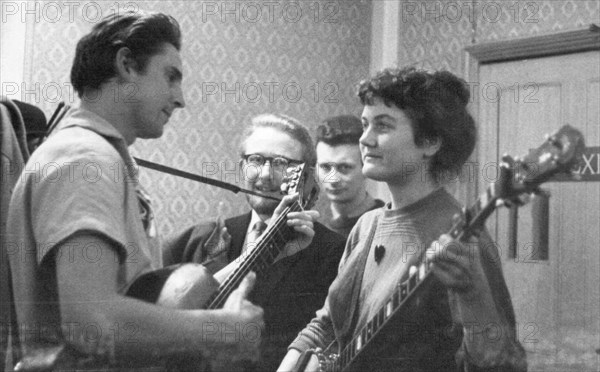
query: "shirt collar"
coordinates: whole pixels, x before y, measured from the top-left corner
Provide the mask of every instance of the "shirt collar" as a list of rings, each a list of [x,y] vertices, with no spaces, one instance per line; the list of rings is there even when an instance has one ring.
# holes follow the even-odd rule
[[[78,127],[87,129],[96,133],[103,137],[112,144],[121,155],[126,164],[130,167],[128,170],[130,176],[137,178],[139,170],[137,164],[129,152],[127,142],[121,133],[109,122],[97,114],[89,110],[80,107],[76,107],[69,110],[64,119],[58,125],[56,130],[74,127]]]
[[[89,110],[78,107],[69,110],[65,118],[59,125],[57,129],[62,129],[75,126],[87,129],[97,133],[103,137],[112,138],[123,142],[127,148],[125,139],[119,131],[109,122],[95,113]]]
[[[251,218],[250,223],[247,230],[248,234],[252,229],[253,227],[258,221],[262,221],[258,214],[257,215],[256,211],[252,210],[251,214]],[[264,220],[263,222],[268,225],[270,220],[271,219],[266,219],[268,220]]]

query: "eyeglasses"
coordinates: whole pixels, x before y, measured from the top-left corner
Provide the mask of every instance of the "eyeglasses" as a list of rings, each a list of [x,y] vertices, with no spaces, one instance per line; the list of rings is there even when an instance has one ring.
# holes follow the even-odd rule
[[[272,157],[264,156],[260,154],[247,154],[241,156],[248,164],[252,164],[258,166],[263,166],[266,161],[270,161],[271,167],[278,169],[286,170],[292,167],[302,164],[304,162],[297,160],[289,159],[285,157],[281,156]]]

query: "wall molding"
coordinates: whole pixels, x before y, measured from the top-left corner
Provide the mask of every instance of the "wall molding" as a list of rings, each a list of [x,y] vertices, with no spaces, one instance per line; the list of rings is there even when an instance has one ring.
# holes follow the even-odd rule
[[[595,24],[591,24],[587,29],[571,31],[539,36],[478,44],[466,47],[465,50],[481,64],[500,62],[530,58],[545,57],[549,56],[594,50],[600,50],[600,27]]]

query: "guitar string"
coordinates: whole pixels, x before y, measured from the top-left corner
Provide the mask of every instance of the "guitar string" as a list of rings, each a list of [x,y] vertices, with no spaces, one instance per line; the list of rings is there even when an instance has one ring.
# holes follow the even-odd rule
[[[272,228],[267,230],[259,240],[258,244],[262,244],[263,241],[268,242],[263,245],[254,249],[250,254],[248,259],[244,260],[240,266],[231,274],[219,288],[215,294],[208,302],[207,309],[211,309],[220,308],[224,303],[229,294],[237,287],[248,271],[260,258],[263,252],[273,246],[271,240],[275,240],[277,233],[280,237],[285,238],[282,234],[283,227],[288,227],[284,225],[280,228],[290,211],[304,211],[304,208],[299,201],[295,201],[290,206],[286,207],[282,213],[275,222]],[[309,199],[314,196],[311,189],[311,194]],[[300,179],[304,178],[307,174],[304,174]],[[309,201],[305,204],[308,205]]]
[[[280,227],[279,226],[283,220],[284,214],[286,217],[291,208],[287,207],[281,217],[274,223],[273,228],[269,229],[261,238],[259,242],[261,246],[251,252],[247,259],[229,276],[215,298],[212,302],[213,306],[210,307],[221,306],[224,301],[232,290],[238,285],[245,276],[249,268],[252,267],[259,258],[259,253],[261,253],[269,247],[268,241],[276,238],[275,233],[279,232]],[[266,242],[263,246],[262,242]]]
[[[229,294],[233,289],[233,285],[238,284],[241,280],[243,278],[241,274],[251,267],[260,257],[258,253],[262,253],[260,247],[249,254],[249,258],[242,263],[231,275],[227,277],[225,281],[216,294],[214,299],[210,300],[208,308],[213,308],[220,306],[224,303],[224,296]],[[267,230],[259,240],[259,244],[270,239],[276,239],[275,233],[280,233],[279,228],[284,218],[286,218],[290,211],[297,211],[296,207],[299,207],[303,212],[304,208],[297,201],[285,208],[285,209],[275,222],[272,228]],[[263,250],[269,249],[270,244],[265,244]],[[306,175],[305,174],[299,178],[301,179]]]
[[[272,226],[272,228],[267,230],[260,239],[258,243],[260,246],[253,250],[248,257],[225,281],[221,287],[222,289],[218,291],[216,296],[210,303],[209,308],[214,308],[221,305],[233,289],[233,287],[238,285],[247,273],[248,269],[254,265],[264,251],[269,249],[270,244],[270,240],[274,240],[278,237],[274,234],[282,234],[281,230],[287,226],[281,226],[285,221],[290,211],[297,211],[297,208],[301,206],[296,202],[289,206],[285,209]]]

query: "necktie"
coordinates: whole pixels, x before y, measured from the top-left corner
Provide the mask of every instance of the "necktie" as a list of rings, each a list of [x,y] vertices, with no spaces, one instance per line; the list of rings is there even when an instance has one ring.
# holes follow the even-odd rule
[[[150,198],[143,188],[139,185],[137,185],[136,190],[137,197],[139,202],[140,212],[140,216],[142,220],[143,226],[147,234],[150,238],[154,238],[157,234],[153,211],[152,210],[152,206]]]
[[[262,221],[257,221],[253,226],[251,230],[248,234],[246,240],[246,244],[243,253],[248,253],[253,250],[257,242],[267,226],[267,224]]]

